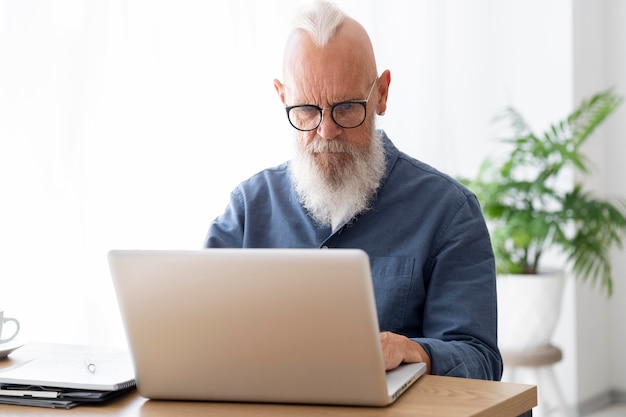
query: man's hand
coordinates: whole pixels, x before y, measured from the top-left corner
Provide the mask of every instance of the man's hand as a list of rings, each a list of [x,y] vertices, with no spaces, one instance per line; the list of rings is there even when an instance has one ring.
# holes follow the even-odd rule
[[[426,362],[427,367],[427,373],[430,373],[431,365],[429,356],[420,344],[404,336],[389,332],[382,332],[380,336],[386,370],[390,370],[396,368],[402,363]]]

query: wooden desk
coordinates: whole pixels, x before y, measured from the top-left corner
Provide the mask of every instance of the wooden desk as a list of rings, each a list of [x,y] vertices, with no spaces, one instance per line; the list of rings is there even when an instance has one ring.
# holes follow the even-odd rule
[[[310,416],[366,416],[403,417],[414,416],[427,417],[516,417],[530,410],[537,405],[537,390],[535,386],[498,382],[425,375],[410,387],[394,404],[383,408],[263,404],[161,401],[146,400],[134,391],[101,406],[81,406],[68,410],[58,410],[0,404],[0,416],[36,416],[43,417],[60,416],[83,417],[101,416],[132,417],[179,417],[210,416],[266,416],[270,417],[291,416],[305,417]],[[19,350],[10,355],[12,363],[20,357]],[[0,359],[0,368],[8,362]]]

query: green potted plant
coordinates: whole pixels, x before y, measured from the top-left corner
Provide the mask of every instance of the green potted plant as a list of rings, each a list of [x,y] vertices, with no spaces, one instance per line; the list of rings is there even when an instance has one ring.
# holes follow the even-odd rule
[[[513,137],[504,140],[509,146],[507,154],[500,160],[489,157],[482,163],[475,178],[460,180],[477,194],[490,229],[497,267],[499,296],[508,291],[514,294],[514,300],[499,301],[500,317],[509,304],[525,304],[540,315],[536,320],[547,324],[545,308],[560,310],[560,283],[552,284],[559,300],[546,300],[548,307],[538,307],[531,304],[539,298],[545,298],[551,290],[539,289],[534,295],[524,296],[517,287],[509,290],[502,288],[504,274],[522,276],[526,283],[546,281],[540,271],[541,262],[547,251],[561,254],[565,260],[564,270],[568,265],[578,278],[599,284],[609,298],[614,290],[609,256],[611,248],[622,246],[622,237],[626,229],[626,206],[622,200],[602,199],[585,190],[579,179],[589,172],[589,164],[582,152],[581,147],[594,131],[622,103],[622,98],[608,89],[584,101],[568,116],[539,135],[534,133],[519,112],[509,107],[497,120],[509,122]],[[544,336],[528,335],[529,343],[547,343],[555,326],[556,319]],[[508,331],[516,334],[515,346],[523,346],[520,333],[507,323],[507,328],[500,331],[501,337]],[[527,328],[530,320],[527,314],[519,324]]]

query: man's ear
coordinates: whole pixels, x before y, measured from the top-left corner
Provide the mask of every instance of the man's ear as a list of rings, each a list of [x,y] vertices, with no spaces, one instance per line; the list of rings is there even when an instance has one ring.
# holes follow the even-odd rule
[[[283,105],[285,104],[284,89],[284,85],[277,79],[275,79],[274,82],[274,86],[276,90]]]
[[[378,92],[379,97],[376,109],[376,113],[380,115],[384,114],[386,110],[387,104],[388,95],[389,87],[391,81],[390,70],[385,70],[380,76],[377,82],[377,86]]]

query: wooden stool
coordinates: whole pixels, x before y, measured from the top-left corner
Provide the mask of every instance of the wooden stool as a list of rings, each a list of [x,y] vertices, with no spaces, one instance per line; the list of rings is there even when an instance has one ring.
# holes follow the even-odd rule
[[[505,372],[509,371],[509,376],[508,380],[512,382],[523,382],[516,380],[519,368],[524,368],[528,369],[534,373],[535,382],[538,388],[538,394],[539,404],[534,415],[540,417],[554,416],[565,417],[569,415],[563,396],[553,370],[553,365],[562,359],[562,353],[561,349],[552,345],[548,345],[534,349],[523,351],[501,351],[504,362]],[[556,411],[556,415],[552,413]]]

